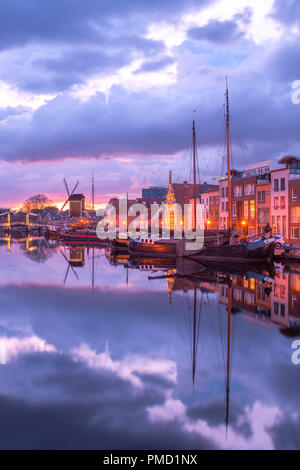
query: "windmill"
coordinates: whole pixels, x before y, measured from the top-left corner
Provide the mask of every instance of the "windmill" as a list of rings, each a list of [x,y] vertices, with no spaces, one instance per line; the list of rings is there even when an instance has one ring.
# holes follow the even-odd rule
[[[74,187],[72,191],[70,193],[65,177],[63,180],[66,190],[68,197],[64,204],[63,205],[60,210],[60,214],[66,205],[70,200],[71,196],[73,196],[75,191],[79,184],[79,182],[78,180]]]
[[[79,277],[72,264],[69,259],[65,256],[64,252],[61,249],[59,250],[63,257],[66,261],[68,264],[68,265],[64,279],[64,286],[66,283],[67,279],[70,268],[71,268],[72,271],[77,280],[79,280]]]

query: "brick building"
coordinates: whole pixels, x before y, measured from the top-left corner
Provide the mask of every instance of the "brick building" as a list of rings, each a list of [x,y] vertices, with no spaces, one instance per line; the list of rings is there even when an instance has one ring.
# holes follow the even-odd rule
[[[273,230],[274,232],[287,238],[291,243],[300,242],[300,158],[292,156],[286,156],[279,161],[279,165],[284,165],[284,168],[278,169],[271,172],[271,219]]]

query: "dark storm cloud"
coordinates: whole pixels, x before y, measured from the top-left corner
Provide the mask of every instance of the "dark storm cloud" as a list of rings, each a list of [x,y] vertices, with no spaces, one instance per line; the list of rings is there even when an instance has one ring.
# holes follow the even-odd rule
[[[299,79],[300,75],[300,55],[299,42],[297,37],[297,40],[288,42],[282,44],[276,49],[275,49],[269,64],[269,70],[271,74],[272,72],[273,79],[276,79],[286,83]]]
[[[187,33],[190,38],[199,41],[208,41],[212,43],[219,44],[230,43],[239,39],[243,36],[243,32],[239,28],[239,27],[235,21],[224,21],[212,20],[206,25],[201,27],[197,27],[189,29]]]
[[[56,354],[40,354],[28,354],[12,362],[3,375],[3,383],[13,385],[14,377],[23,378],[32,393],[26,398],[18,398],[12,389],[10,396],[4,394],[0,395],[0,410],[1,416],[0,443],[1,449],[54,449],[126,449],[135,448],[140,449],[213,448],[213,442],[199,435],[185,432],[178,422],[162,423],[151,423],[148,418],[147,408],[163,404],[165,400],[165,389],[157,383],[155,388],[146,386],[138,390],[128,382],[120,378],[110,371],[89,369],[85,364],[73,362],[70,357]]]
[[[274,6],[271,15],[278,21],[282,23],[291,24],[300,23],[300,5],[299,0],[275,0]]]
[[[66,95],[59,96],[39,108],[34,114],[31,122],[24,123],[24,129],[17,126],[7,126],[0,129],[0,154],[3,160],[44,160],[71,157],[101,157],[112,154],[118,155],[139,154],[155,155],[164,154],[171,154],[187,148],[187,132],[190,127],[191,110],[196,108],[201,99],[201,113],[197,113],[197,125],[199,129],[205,129],[223,103],[223,76],[218,81],[214,78],[214,88],[209,92],[204,84],[192,84],[182,94],[181,83],[175,85],[167,94],[159,94],[152,91],[130,92],[117,85],[112,88],[107,103],[102,93],[96,93],[86,103]],[[289,147],[298,143],[298,133],[299,107],[292,104],[290,83],[277,84],[273,82],[272,88],[267,88],[268,79],[265,73],[248,71],[247,80],[241,82],[238,77],[231,80],[231,102],[234,133],[238,129],[239,139],[247,150],[248,161],[274,157],[280,153],[292,151]],[[200,145],[216,145],[216,130],[208,135],[202,131],[199,141]],[[252,84],[260,79],[260,86],[253,88]],[[219,119],[223,121],[223,113],[220,109]],[[219,96],[215,93],[219,85]],[[236,135],[232,142],[237,142]],[[242,165],[246,162],[236,162]]]
[[[4,0],[0,5],[0,51],[19,48],[19,55],[26,47],[27,58],[31,47],[38,46],[39,50],[32,61],[28,57],[25,61],[17,57],[14,61],[11,56],[0,71],[0,79],[20,89],[38,94],[54,93],[64,91],[97,73],[105,72],[110,73],[131,62],[133,51],[151,57],[165,48],[162,42],[144,38],[149,23],[167,14],[169,21],[193,7],[200,8],[210,0],[181,0],[156,2],[135,0],[107,2],[106,0],[88,0],[84,3],[80,0],[45,0],[41,3],[37,0],[17,0],[13,2]],[[53,48],[66,49],[57,57],[53,58]]]
[[[167,56],[160,59],[154,61],[150,61],[144,62],[141,66],[135,73],[138,74],[138,73],[156,71],[162,69],[167,66],[172,64],[176,61],[175,60],[172,56]]]
[[[39,0],[2,0],[0,4],[0,49],[4,50],[10,48],[23,46],[30,43],[59,43],[63,44],[70,43],[94,43],[99,41],[101,30],[112,28],[114,19],[121,22],[118,26],[122,29],[122,20],[136,17],[140,20],[131,26],[138,30],[149,22],[158,19],[167,14],[169,19],[173,18],[182,12],[194,7],[198,8],[208,3],[210,0],[164,0],[157,2],[150,0],[127,0],[117,0],[110,2],[103,0],[87,0],[83,2],[79,0],[43,0],[43,3]]]
[[[194,420],[202,420],[206,421],[209,425],[213,427],[217,427],[225,424],[226,414],[223,402],[221,405],[220,401],[216,401],[190,407],[187,412],[188,417]],[[234,402],[231,400],[229,409],[230,415],[230,427],[234,429],[238,433],[249,439],[252,435],[251,424],[245,420],[245,411]]]
[[[127,64],[131,59],[131,53],[124,51],[113,54],[107,54],[100,50],[84,49],[78,49],[63,53],[57,58],[36,59],[32,64],[34,66],[31,75],[23,77],[21,76],[17,84],[19,88],[37,93],[48,93],[59,92],[68,89],[71,85],[83,83],[85,79],[97,73],[109,73]],[[47,73],[39,73],[39,71],[45,72]]]

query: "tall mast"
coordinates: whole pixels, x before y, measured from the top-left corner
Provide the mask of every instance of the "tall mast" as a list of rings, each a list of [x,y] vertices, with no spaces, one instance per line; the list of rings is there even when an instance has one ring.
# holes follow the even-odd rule
[[[193,320],[193,372],[192,370],[193,378],[193,389],[194,387],[195,380],[196,362],[196,333],[197,309],[197,286],[195,281],[194,288],[194,301]]]
[[[228,80],[226,75],[226,122],[227,144],[227,166],[228,188],[228,229],[232,229],[232,201],[231,180],[231,176],[230,153],[230,118],[229,103]]]
[[[195,111],[193,111],[193,191],[194,195],[193,214],[193,229],[195,232],[196,228],[196,198],[197,194],[196,187],[196,140],[195,123],[194,114],[195,116]]]
[[[226,436],[227,434],[228,427],[229,421],[229,403],[230,381],[230,361],[231,339],[231,321],[232,299],[232,288],[231,281],[230,279],[228,298],[228,305],[227,326],[227,365],[226,386]]]
[[[94,211],[95,202],[94,193],[95,195],[94,180],[94,171],[92,171],[92,210]]]

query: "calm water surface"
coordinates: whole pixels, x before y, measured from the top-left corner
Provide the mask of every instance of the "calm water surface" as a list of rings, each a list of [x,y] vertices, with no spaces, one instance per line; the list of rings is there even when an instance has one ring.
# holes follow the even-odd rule
[[[2,360],[4,352],[6,364],[0,365],[0,447],[18,449],[36,448],[157,449],[300,449],[300,366],[292,363],[292,343],[300,338],[300,269],[294,266],[284,268],[277,266],[277,272],[269,277],[255,273],[217,273],[203,270],[198,276],[178,277],[172,265],[154,267],[123,256],[111,259],[103,249],[91,250],[57,247],[55,243],[35,240],[13,243],[2,240],[0,248],[0,335]]]

